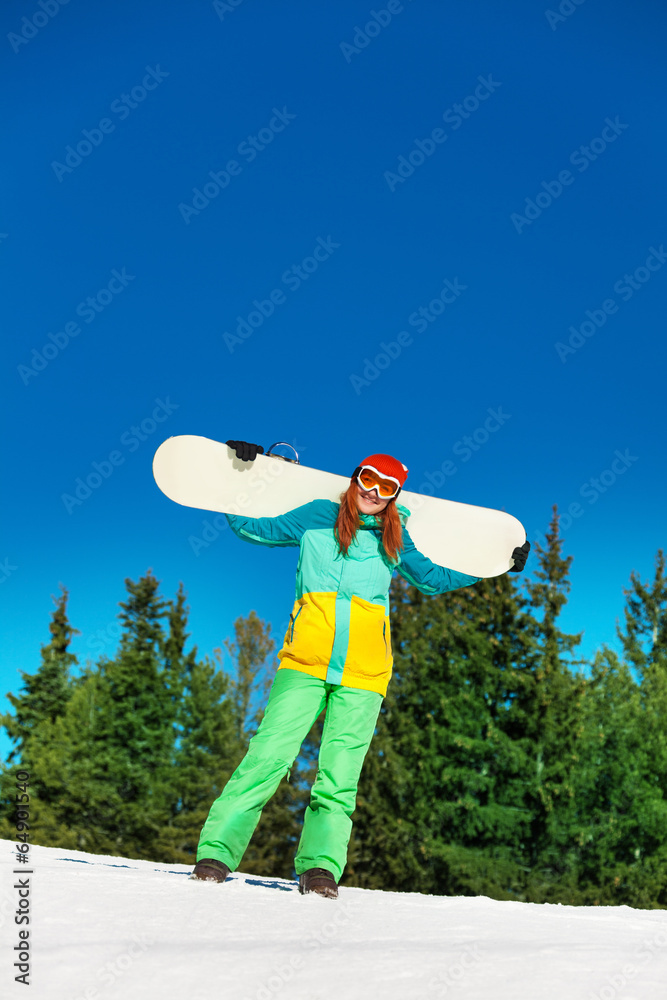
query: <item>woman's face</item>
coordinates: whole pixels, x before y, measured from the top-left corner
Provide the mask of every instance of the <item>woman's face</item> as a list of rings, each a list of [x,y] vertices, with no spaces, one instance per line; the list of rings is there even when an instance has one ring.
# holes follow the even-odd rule
[[[369,490],[365,489],[357,482],[358,492],[357,502],[360,513],[365,514],[376,514],[385,509],[390,501],[379,497],[377,489]]]

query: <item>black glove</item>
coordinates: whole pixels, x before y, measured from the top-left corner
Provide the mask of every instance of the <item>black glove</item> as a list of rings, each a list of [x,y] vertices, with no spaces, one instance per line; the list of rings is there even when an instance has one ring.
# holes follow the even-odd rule
[[[230,440],[225,443],[235,451],[236,457],[242,461],[254,461],[258,454],[264,454],[263,446],[243,441],[236,441]]]
[[[512,559],[514,560],[514,564],[509,571],[514,572],[520,572],[524,569],[531,546],[529,541],[527,541],[520,547],[515,547],[512,554]]]

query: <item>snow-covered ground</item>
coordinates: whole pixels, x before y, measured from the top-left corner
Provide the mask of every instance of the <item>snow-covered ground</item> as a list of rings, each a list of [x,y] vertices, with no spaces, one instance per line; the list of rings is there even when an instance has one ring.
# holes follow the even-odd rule
[[[577,907],[500,902],[483,897],[443,897],[342,888],[338,900],[299,895],[295,882],[234,873],[224,885],[189,881],[189,867],[123,859],[53,848],[31,847],[28,866],[17,863],[15,845],[1,840],[2,880],[0,886],[1,966],[2,995],[61,1000],[110,1000],[114,998],[176,1000],[393,1000],[449,998],[453,1000],[663,1000],[667,997],[667,911],[634,910],[627,907]],[[28,929],[30,993],[15,980],[20,931]],[[30,925],[14,923],[21,891],[29,906]]]

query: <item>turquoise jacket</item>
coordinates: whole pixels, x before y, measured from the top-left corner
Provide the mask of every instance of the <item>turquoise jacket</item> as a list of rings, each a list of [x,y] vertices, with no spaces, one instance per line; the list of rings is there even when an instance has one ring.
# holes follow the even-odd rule
[[[389,621],[389,587],[394,569],[424,594],[435,595],[477,582],[480,578],[449,570],[434,563],[417,550],[405,526],[410,514],[408,509],[397,504],[403,527],[403,548],[396,563],[390,561],[382,546],[380,520],[373,515],[360,515],[361,525],[345,557],[340,552],[333,531],[340,505],[328,500],[315,500],[277,517],[247,518],[237,515],[225,515],[232,529],[243,541],[270,546],[300,546],[295,601],[284,643],[279,653],[280,666],[305,672],[332,683],[385,693],[393,670]]]

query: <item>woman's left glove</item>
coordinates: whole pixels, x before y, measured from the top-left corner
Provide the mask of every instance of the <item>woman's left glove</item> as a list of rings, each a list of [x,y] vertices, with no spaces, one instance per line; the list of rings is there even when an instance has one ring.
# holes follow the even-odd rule
[[[234,450],[237,458],[244,462],[254,461],[258,454],[264,454],[263,446],[243,441],[238,441],[230,440],[225,443]]]
[[[515,547],[512,553],[512,558],[515,564],[511,566],[509,571],[514,572],[520,572],[524,569],[531,546],[529,541],[527,541],[520,547]]]

